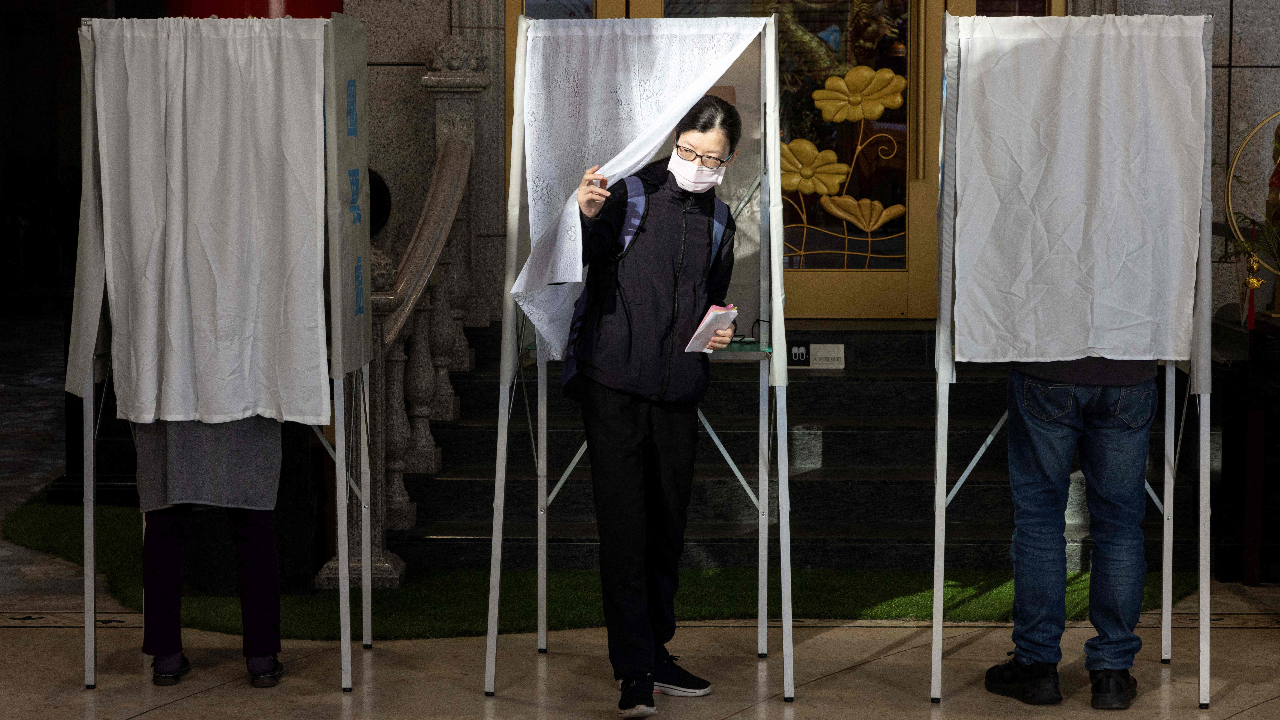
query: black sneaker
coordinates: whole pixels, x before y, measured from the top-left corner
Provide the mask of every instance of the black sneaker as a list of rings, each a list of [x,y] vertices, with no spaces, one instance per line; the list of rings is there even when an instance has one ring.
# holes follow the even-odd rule
[[[1059,680],[1056,663],[1041,663],[1022,658],[1011,652],[1012,658],[1007,662],[990,668],[986,673],[985,686],[988,692],[1014,698],[1031,705],[1050,705],[1059,703],[1063,700],[1059,687]]]
[[[267,672],[259,674],[251,674],[250,679],[250,685],[255,688],[269,688],[274,687],[279,684],[280,679],[285,673],[285,666],[273,655],[272,660],[273,666],[271,670]]]
[[[1092,685],[1092,693],[1091,706],[1096,709],[1129,709],[1132,700],[1136,697],[1137,680],[1133,678],[1128,670],[1103,669],[1090,671],[1090,677]]]
[[[169,673],[160,672],[156,667],[156,661],[153,659],[152,665],[153,669],[153,684],[157,686],[170,686],[177,685],[186,674],[190,672],[191,666],[187,657],[183,654],[180,658],[180,664],[176,671]]]
[[[672,696],[695,697],[708,695],[711,691],[711,683],[694,675],[676,664],[677,656],[669,656],[666,660],[655,665],[653,676],[654,691],[660,693]]]
[[[657,713],[654,697],[654,683],[652,674],[647,674],[640,678],[630,678],[620,681],[621,697],[618,704],[620,717],[627,718],[649,717]]]

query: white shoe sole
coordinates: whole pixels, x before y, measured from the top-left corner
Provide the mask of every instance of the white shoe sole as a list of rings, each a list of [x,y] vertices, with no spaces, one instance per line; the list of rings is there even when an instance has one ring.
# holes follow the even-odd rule
[[[654,683],[654,692],[677,697],[699,697],[709,695],[712,690],[712,686],[699,690],[693,690],[676,686],[659,683]]]
[[[657,714],[658,711],[656,707],[646,706],[637,706],[630,709],[623,710],[619,710],[619,716],[623,718],[635,718],[650,717]]]

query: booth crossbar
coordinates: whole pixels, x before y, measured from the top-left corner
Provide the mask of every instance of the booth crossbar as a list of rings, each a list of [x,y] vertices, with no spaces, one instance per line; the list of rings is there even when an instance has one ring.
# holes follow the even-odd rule
[[[942,382],[941,374],[938,383],[938,399],[936,469],[934,480],[933,617],[932,675],[929,684],[929,701],[942,702],[942,596],[945,585],[946,509],[1009,415],[1006,411],[952,489],[946,493],[947,443],[947,404],[951,383]],[[1176,392],[1176,369],[1173,363],[1165,363],[1165,416],[1164,503],[1157,499],[1149,483],[1145,488],[1162,514],[1160,631],[1160,661],[1169,664],[1172,656],[1172,565],[1174,561],[1174,481],[1178,466],[1179,444],[1176,440],[1175,418]],[[1207,466],[1201,469],[1201,550],[1199,554],[1199,587],[1201,591],[1201,708],[1207,707],[1208,669],[1208,624],[1204,620],[1208,614],[1208,471]],[[1208,420],[1201,416],[1201,439],[1202,465],[1206,464]],[[1207,413],[1208,395],[1196,395],[1203,413]]]
[[[313,430],[321,439],[335,466],[336,520],[337,527],[341,661],[341,687],[346,693],[352,690],[350,646],[351,639],[349,542],[347,533],[348,493],[354,491],[361,501],[360,538],[363,648],[372,649],[372,593],[371,522],[369,499],[370,466],[368,443],[368,383],[369,365],[357,371],[360,376],[356,383],[353,414],[359,426],[359,487],[346,471],[347,427],[344,421],[344,383],[342,378],[333,379],[333,396],[335,443],[331,447],[319,429],[313,426]],[[84,618],[84,676],[86,689],[96,689],[96,546],[95,527],[96,475],[95,460],[96,432],[93,373],[90,367],[85,376],[82,428],[84,440],[83,466]]]

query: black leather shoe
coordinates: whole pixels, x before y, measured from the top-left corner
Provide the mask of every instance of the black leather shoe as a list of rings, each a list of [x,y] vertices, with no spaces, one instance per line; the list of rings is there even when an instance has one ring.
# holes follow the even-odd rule
[[[156,663],[154,659],[152,663],[153,671],[153,684],[157,686],[170,686],[177,685],[186,674],[190,672],[192,666],[184,653],[181,657],[179,668],[176,672],[168,673],[163,673],[155,669]]]
[[[1133,678],[1128,670],[1103,669],[1090,671],[1090,677],[1092,685],[1092,693],[1091,706],[1096,709],[1129,709],[1132,700],[1136,697],[1137,680]]]
[[[255,688],[269,688],[274,687],[279,684],[280,679],[285,673],[285,666],[278,659],[273,656],[273,666],[272,670],[266,673],[250,675],[250,685]]]
[[[639,718],[652,716],[657,713],[656,704],[653,696],[654,686],[652,674],[647,674],[643,677],[623,679],[620,683],[621,697],[618,704],[619,716],[623,718]]]
[[[1056,663],[1041,663],[1018,657],[1013,653],[1008,653],[1012,656],[1008,662],[990,668],[986,673],[985,686],[988,692],[1014,698],[1031,705],[1050,705],[1059,703],[1063,700],[1059,687],[1059,680]]]

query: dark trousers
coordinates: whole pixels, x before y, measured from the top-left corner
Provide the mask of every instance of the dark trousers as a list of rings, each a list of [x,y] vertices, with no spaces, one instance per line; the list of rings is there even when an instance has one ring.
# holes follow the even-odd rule
[[[675,633],[674,597],[678,587],[678,562],[682,551],[693,475],[698,423],[695,404],[670,404],[647,401],[585,380],[582,407],[591,466],[597,525],[600,539],[601,578],[610,657],[616,679],[644,675],[667,656],[666,644]]]
[[[260,657],[280,652],[280,593],[276,539],[272,511],[228,508],[227,514],[231,524],[239,563],[238,572],[243,628],[243,653],[245,657]],[[145,513],[146,522],[143,553],[144,591],[144,629],[143,652],[150,655],[167,655],[182,651],[180,616],[181,568],[185,549],[191,505],[178,505]]]

